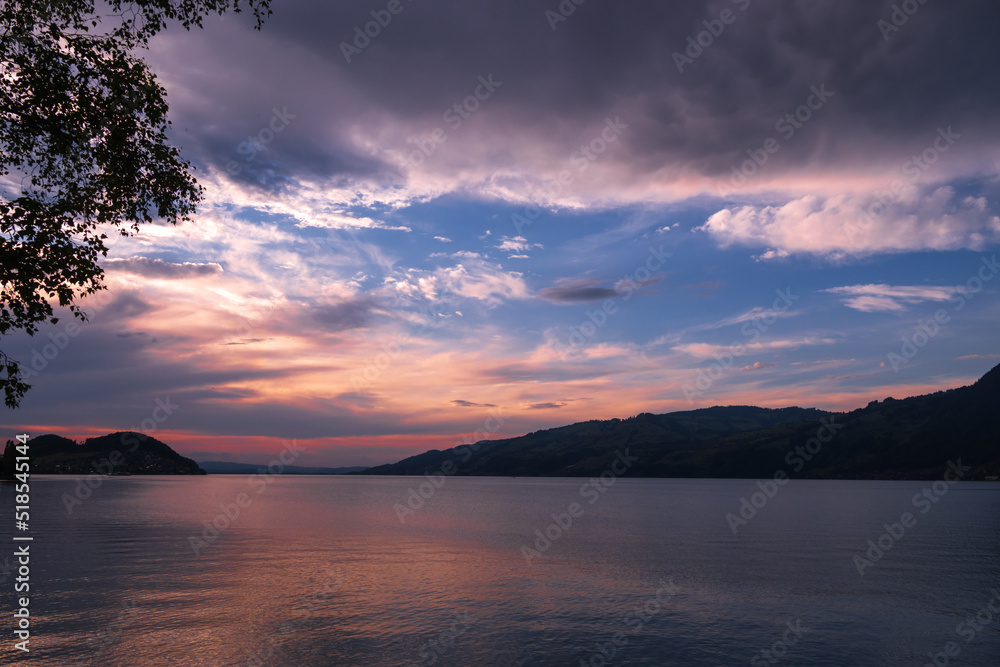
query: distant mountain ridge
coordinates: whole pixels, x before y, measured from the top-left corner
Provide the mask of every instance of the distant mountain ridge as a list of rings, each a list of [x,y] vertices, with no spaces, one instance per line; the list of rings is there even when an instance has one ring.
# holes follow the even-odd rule
[[[900,400],[890,398],[847,413],[798,408],[716,407],[657,415],[645,413],[626,419],[596,420],[530,433],[516,438],[478,442],[477,452],[461,447],[442,451],[432,450],[395,463],[369,468],[358,475],[419,475],[441,472],[443,465],[457,475],[512,476],[594,476],[607,469],[617,451],[626,449],[637,459],[628,476],[673,477],[766,478],[783,469],[791,477],[846,479],[930,479],[942,475],[948,461],[961,458],[963,465],[973,466],[972,476],[981,479],[1000,474],[1000,422],[994,415],[1000,403],[1000,366],[995,367],[974,385]]]
[[[94,473],[116,475],[202,475],[206,473],[194,461],[179,454],[163,442],[141,433],[131,432],[120,432],[88,439],[82,443],[54,434],[41,435],[28,440],[31,474],[73,474],[82,475]],[[4,474],[13,469],[13,449],[8,443],[3,459]]]
[[[198,465],[209,474],[255,474],[269,469],[265,463],[260,465],[244,463],[216,461],[199,461]],[[331,467],[317,467],[284,465],[280,474],[322,474],[341,475],[359,472],[365,470],[367,466]]]

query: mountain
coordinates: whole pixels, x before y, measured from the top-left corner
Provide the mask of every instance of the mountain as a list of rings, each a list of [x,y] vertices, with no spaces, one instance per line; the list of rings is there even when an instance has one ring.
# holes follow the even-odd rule
[[[206,473],[194,461],[178,454],[163,442],[141,433],[131,432],[119,432],[103,436],[90,438],[79,444],[73,440],[52,434],[38,436],[28,441],[30,461],[30,472],[34,474],[88,474],[96,472],[100,474],[167,475],[197,475]],[[4,454],[4,474],[8,473],[13,463],[13,447],[9,443]]]
[[[197,464],[209,474],[254,474],[267,471],[267,466],[243,463],[215,461],[201,461]],[[340,475],[360,472],[367,469],[365,466],[339,467],[335,468],[327,467],[310,467],[285,465],[280,474],[299,474],[322,475],[330,474],[335,475]]]
[[[630,476],[660,477],[766,478],[780,471],[798,478],[911,479],[939,479],[951,459],[972,467],[970,479],[1000,475],[1000,423],[991,412],[1000,406],[1000,365],[971,386],[899,400],[890,398],[847,413],[798,408],[718,407],[657,415],[643,414],[626,419],[594,420],[502,440],[483,441],[469,448],[430,451],[392,464],[370,468],[359,474],[396,475],[422,475],[428,473],[499,476],[595,476],[608,469],[618,453],[626,450],[635,460],[626,473]]]

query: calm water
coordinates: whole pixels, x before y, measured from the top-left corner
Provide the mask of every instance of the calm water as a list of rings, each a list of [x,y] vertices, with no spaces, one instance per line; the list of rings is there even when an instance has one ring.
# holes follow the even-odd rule
[[[725,518],[757,489],[751,480],[619,480],[601,496],[580,495],[583,480],[549,479],[451,478],[402,524],[394,510],[422,480],[411,478],[276,477],[265,487],[239,475],[201,478],[109,478],[69,516],[60,497],[76,488],[74,479],[33,476],[32,613],[36,635],[26,665],[620,665],[923,665],[954,640],[961,653],[948,659],[951,665],[1000,665],[1000,613],[982,612],[976,627],[958,625],[987,607],[1000,583],[1000,484],[960,482],[923,513],[911,501],[928,483],[795,481],[780,489],[735,536]],[[917,519],[883,556],[860,574],[854,560],[906,511]],[[244,492],[251,500],[236,519],[196,553],[190,541]],[[566,529],[529,563],[523,551],[576,501],[584,512]],[[9,516],[2,520],[0,563],[13,554]],[[14,657],[9,623],[5,623],[2,663]],[[12,575],[1,575],[5,610],[11,610]],[[14,506],[10,484],[1,486],[2,507]]]

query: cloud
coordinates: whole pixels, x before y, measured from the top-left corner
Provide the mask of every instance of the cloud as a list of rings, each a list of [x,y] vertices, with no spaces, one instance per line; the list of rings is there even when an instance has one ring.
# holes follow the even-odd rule
[[[297,226],[305,228],[312,227],[331,229],[377,229],[409,232],[413,230],[408,226],[402,225],[392,225],[380,220],[376,220],[366,216],[358,217],[327,208],[323,210],[300,208],[296,209],[290,206],[282,206],[276,202],[269,205],[257,206],[263,210],[272,210],[294,214],[298,219]],[[294,195],[296,199],[308,200],[310,194],[303,188],[295,188]]]
[[[498,407],[494,404],[490,403],[477,403],[459,399],[451,400],[451,403],[459,407],[474,407],[487,408]]]
[[[774,206],[746,206],[718,211],[695,231],[708,232],[723,248],[735,245],[770,248],[756,258],[761,261],[783,258],[795,254],[810,254],[836,258],[929,250],[982,249],[987,243],[1000,240],[1000,218],[989,209],[984,199],[959,196],[952,187],[922,188],[908,184],[887,207],[881,208],[876,194],[847,194],[830,197],[809,195]]]
[[[617,297],[621,294],[617,289],[598,287],[600,281],[591,279],[565,281],[561,284],[551,287],[546,287],[539,291],[540,298],[553,303],[566,304],[570,303],[596,301]]]
[[[755,319],[793,317],[800,315],[802,310],[792,310],[778,311],[772,308],[754,307],[754,308],[734,316],[700,325],[696,325],[688,328],[684,331],[692,332],[718,329],[755,320]]]
[[[971,354],[973,355],[968,355],[957,357],[957,360],[963,360],[986,359],[996,359],[1000,358],[1000,354],[988,354],[984,355],[976,354]]]
[[[450,253],[437,252],[429,254],[429,258],[439,258],[446,257],[454,259],[479,259],[483,257],[480,253],[469,251],[456,251],[458,252]]]
[[[782,249],[777,250],[773,249],[769,249],[753,259],[759,262],[786,258],[792,255],[789,251]]]
[[[221,345],[230,346],[246,345],[251,344],[263,342],[268,339],[258,338],[253,338],[249,339],[244,339],[239,341],[235,341],[220,343]]]
[[[309,318],[320,325],[323,330],[330,332],[335,332],[368,327],[370,322],[372,311],[375,307],[373,302],[367,298],[349,300],[334,304],[320,304],[310,307],[307,311]]]
[[[451,296],[457,296],[479,300],[491,306],[510,300],[525,299],[529,297],[529,292],[522,273],[505,271],[500,265],[492,264],[480,259],[473,259],[450,267],[440,267],[432,271],[413,269],[388,277],[386,282],[395,292],[407,296],[435,300]]]
[[[893,3],[755,2],[743,13],[730,1],[581,3],[567,23],[552,31],[537,3],[526,0],[414,3],[348,64],[338,45],[372,17],[361,4],[286,0],[259,33],[240,20],[207,20],[204,31],[165,30],[144,54],[167,90],[174,137],[206,190],[205,202],[188,224],[144,226],[139,237],[115,240],[108,281],[121,295],[41,375],[23,420],[131,427],[147,417],[157,396],[184,395],[177,428],[281,437],[387,434],[409,439],[417,429],[449,434],[474,427],[455,393],[520,408],[526,419],[510,429],[687,406],[679,386],[695,355],[727,353],[689,332],[742,324],[763,313],[744,300],[751,257],[768,264],[808,285],[811,256],[834,260],[931,249],[982,248],[996,241],[1000,88],[999,41],[1000,4],[970,0],[925,4],[900,33],[884,41],[874,24]],[[679,289],[648,310],[632,308],[619,325],[560,359],[553,346],[568,336],[543,308],[502,308],[530,298],[573,304],[626,291],[629,282],[587,283],[585,278],[633,268],[649,241],[677,244],[677,281],[726,280],[714,302]],[[818,368],[790,365],[799,359],[858,356],[856,372],[886,350],[856,345],[851,322],[831,322],[829,310],[800,308],[817,329],[774,328],[786,340],[747,345],[748,355],[805,374]],[[671,60],[723,5],[733,6],[738,20],[681,74]],[[842,293],[821,298],[869,312],[912,308],[914,294]],[[804,103],[815,85],[835,94],[793,137],[778,135],[775,122]],[[823,402],[829,387],[785,377],[758,398],[782,406],[809,396]],[[717,187],[771,137],[780,137],[780,146],[744,185],[722,195]],[[480,74],[504,83],[457,127],[442,116],[474,92]],[[924,156],[945,123],[953,123],[959,141],[913,180],[902,170]],[[771,373],[746,372],[729,379],[749,388],[709,399],[758,401],[756,382]],[[920,284],[923,256],[890,263],[897,282]],[[427,255],[455,237],[468,250],[428,263]],[[985,342],[935,351],[946,359],[991,346]],[[973,328],[993,321],[981,310],[955,326]],[[268,128],[276,107],[290,122],[278,133]],[[591,406],[568,403],[570,392],[594,393]],[[714,251],[717,246],[746,249],[747,261]],[[603,142],[607,146],[593,161],[581,152]],[[20,346],[26,361],[45,337]],[[930,265],[962,270],[957,256]],[[382,179],[410,162],[399,183]],[[511,222],[513,211],[531,220],[526,228]],[[844,332],[831,347],[826,325]],[[879,201],[900,178],[910,183]],[[430,304],[444,309],[429,318],[420,310]],[[833,402],[857,405],[847,391]],[[531,262],[541,245],[548,261]],[[441,127],[448,141],[430,138]]]
[[[768,364],[760,362],[755,362],[754,364],[742,367],[740,370],[745,371],[749,371],[758,370],[769,367],[773,366],[775,364]]]
[[[529,243],[526,238],[519,236],[512,237],[502,236],[501,243],[495,246],[497,248],[503,251],[511,251],[522,252],[534,248],[543,248],[543,245],[539,243]]]
[[[223,270],[218,263],[194,263],[190,262],[174,263],[158,259],[143,257],[132,257],[125,259],[108,259],[103,262],[104,268],[109,271],[125,272],[152,278],[158,278],[177,279],[221,274]]]
[[[371,392],[361,391],[354,391],[352,392],[346,392],[339,394],[336,398],[340,401],[346,402],[354,405],[360,408],[368,409],[377,408],[379,401],[379,397],[375,394]]]
[[[214,169],[242,192],[310,197],[308,211],[321,217],[332,203],[349,204],[360,194],[395,207],[454,193],[503,197],[506,201],[576,203],[675,201],[710,192],[769,137],[780,138],[781,148],[736,195],[782,190],[799,194],[829,192],[897,172],[901,163],[924,149],[941,119],[960,119],[964,154],[949,154],[933,166],[942,179],[976,172],[991,161],[1000,129],[993,114],[1000,75],[982,63],[995,61],[999,49],[988,28],[1000,22],[1000,9],[989,3],[961,0],[941,6],[924,5],[902,34],[884,41],[875,26],[876,17],[888,17],[888,6],[756,4],[680,74],[671,59],[718,11],[718,3],[706,1],[677,4],[648,2],[580,7],[565,28],[553,32],[536,4],[523,0],[469,4],[443,0],[434,12],[419,9],[400,18],[409,29],[384,29],[372,46],[347,62],[338,45],[372,17],[355,3],[316,3],[288,0],[259,34],[240,21],[208,22],[202,35],[169,30],[156,39],[148,56],[169,90],[173,125],[186,130],[185,145],[205,172]],[[775,131],[776,121],[806,102],[812,86],[824,85],[835,95],[793,138]],[[444,112],[476,90],[478,75],[493,76],[502,85],[458,128],[441,123]],[[618,117],[629,127],[582,172],[571,157]],[[238,150],[266,127],[276,103],[294,118],[248,161]],[[402,186],[386,186],[380,174],[409,163]],[[574,180],[557,195],[547,186],[565,171]],[[448,140],[435,144],[429,137],[440,126]],[[427,157],[418,149],[429,142],[435,151]],[[233,161],[241,168],[235,175],[224,171]],[[434,70],[433,82],[415,74]],[[337,123],[331,123],[328,109],[337,109]]]
[[[947,301],[955,292],[957,288],[930,286],[894,286],[883,284],[867,284],[832,288],[821,291],[848,296],[841,301],[848,307],[863,312],[898,312],[905,311],[908,305],[918,304],[927,301]]]
[[[663,281],[663,276],[654,276],[645,280],[637,281],[630,277],[626,277],[615,282],[615,289],[621,294],[627,293],[631,290],[633,291],[657,284]]]
[[[807,346],[826,345],[834,344],[836,340],[829,338],[822,338],[809,336],[795,339],[783,339],[742,344],[742,355],[770,350],[783,349],[794,349]],[[675,346],[672,349],[699,359],[709,359],[723,356],[734,353],[733,347],[741,344],[728,345],[704,343],[689,343]]]
[[[494,304],[507,300],[528,298],[529,294],[521,273],[504,271],[498,266],[493,266],[481,261],[475,261],[467,267],[462,264],[446,269],[439,270],[435,275],[444,288],[456,294]]]
[[[111,299],[99,312],[101,319],[113,322],[128,320],[151,312],[155,309],[152,304],[141,296],[140,292],[133,290],[120,291],[113,294]],[[84,300],[83,311],[88,311],[89,305]]]

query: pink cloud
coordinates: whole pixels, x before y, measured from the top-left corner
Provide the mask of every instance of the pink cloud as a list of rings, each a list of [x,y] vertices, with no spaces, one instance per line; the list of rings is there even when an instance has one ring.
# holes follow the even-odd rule
[[[951,187],[923,190],[909,184],[887,207],[881,207],[874,193],[822,196],[808,195],[775,206],[746,206],[718,211],[696,230],[708,233],[723,247],[735,245],[770,248],[760,259],[774,259],[794,254],[809,254],[839,257],[926,250],[981,249],[986,243],[1000,239],[1000,218],[987,212],[982,201],[959,197]]]

